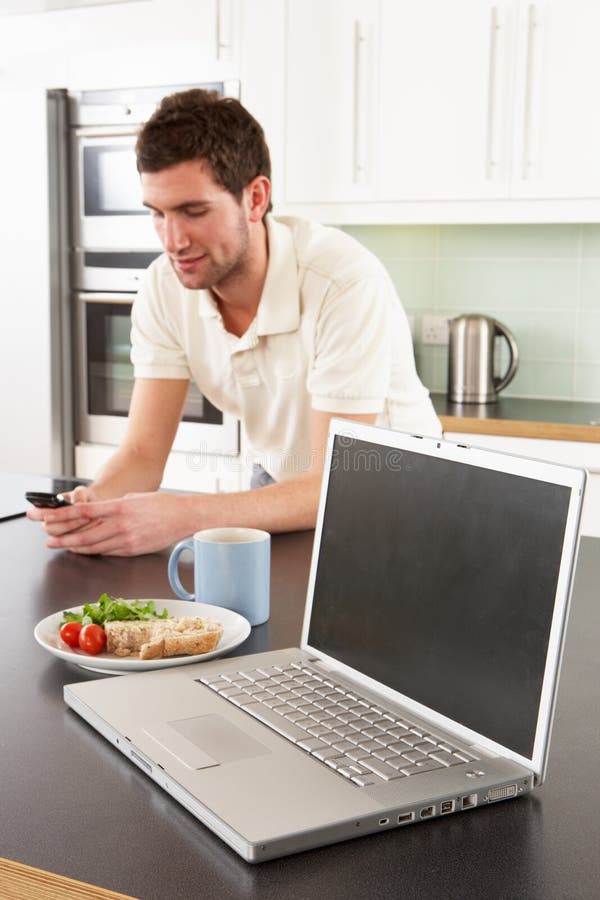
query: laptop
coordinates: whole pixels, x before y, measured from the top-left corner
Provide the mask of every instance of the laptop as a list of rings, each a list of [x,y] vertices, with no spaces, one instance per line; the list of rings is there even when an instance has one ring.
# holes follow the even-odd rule
[[[199,820],[248,861],[254,863],[364,835],[465,813],[527,794],[545,778],[577,546],[585,473],[576,469],[427,437],[396,432],[338,419],[330,429],[300,647],[66,685],[65,702]]]

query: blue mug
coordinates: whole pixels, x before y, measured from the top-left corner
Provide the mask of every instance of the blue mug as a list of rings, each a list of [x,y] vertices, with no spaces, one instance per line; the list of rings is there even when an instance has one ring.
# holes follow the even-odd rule
[[[261,530],[248,528],[228,527],[208,529],[195,533],[192,538],[179,542],[172,551],[168,566],[168,576],[171,587],[180,598],[220,606],[237,612],[246,618],[252,626],[268,621],[270,609],[270,533]],[[183,550],[191,550],[194,558],[194,593],[187,592],[181,584],[178,569],[179,559]]]

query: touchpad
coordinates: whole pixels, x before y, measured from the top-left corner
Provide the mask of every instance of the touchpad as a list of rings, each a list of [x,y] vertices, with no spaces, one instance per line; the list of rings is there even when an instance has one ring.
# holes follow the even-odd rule
[[[187,766],[191,768],[205,768],[220,764],[267,754],[270,750],[219,714],[209,714],[158,724],[144,731]]]

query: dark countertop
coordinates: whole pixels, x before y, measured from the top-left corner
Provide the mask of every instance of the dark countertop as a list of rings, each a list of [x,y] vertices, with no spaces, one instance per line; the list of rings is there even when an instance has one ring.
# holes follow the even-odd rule
[[[431,398],[435,409],[442,422],[444,431],[493,434],[564,440],[600,442],[600,403],[523,398],[500,395],[495,403],[479,404],[465,404],[451,403],[445,394],[432,393]]]
[[[430,897],[485,900],[592,900],[598,897],[600,825],[597,769],[600,756],[600,719],[597,700],[600,665],[597,642],[600,625],[597,585],[600,578],[600,540],[583,538],[576,576],[573,610],[568,634],[547,782],[530,796],[467,813],[368,837],[250,867],[123,757],[63,704],[63,684],[94,677],[51,656],[34,642],[33,627],[43,617],[106,591],[128,596],[171,597],[166,574],[167,552],[130,559],[86,558],[45,549],[40,528],[23,518],[0,523],[0,550],[3,561],[3,588],[0,603],[0,745],[2,760],[0,856],[147,900],[225,900],[230,898],[332,900],[417,898]],[[272,617],[237,650],[244,653],[293,645],[299,641],[313,534],[308,532],[274,536],[272,564]]]

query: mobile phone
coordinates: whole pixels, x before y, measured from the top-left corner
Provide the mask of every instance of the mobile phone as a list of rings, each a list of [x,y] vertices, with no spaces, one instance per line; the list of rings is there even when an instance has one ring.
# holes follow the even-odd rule
[[[26,500],[38,508],[57,508],[70,505],[70,502],[60,493],[53,493],[28,491],[25,495]]]

